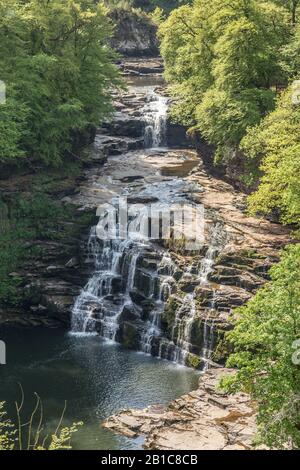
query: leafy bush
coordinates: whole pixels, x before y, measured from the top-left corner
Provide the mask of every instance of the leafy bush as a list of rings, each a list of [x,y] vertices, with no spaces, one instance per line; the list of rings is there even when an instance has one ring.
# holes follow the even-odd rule
[[[62,425],[66,408],[66,403],[62,414],[56,429],[49,435],[45,435],[43,419],[43,406],[39,396],[35,393],[36,402],[35,406],[28,420],[23,422],[21,415],[24,403],[24,396],[22,390],[22,397],[21,402],[15,404],[16,408],[17,420],[16,424],[8,417],[5,405],[5,402],[0,402],[0,451],[22,450],[33,451],[31,450],[39,451],[48,450],[52,451],[65,450],[72,450],[71,438],[83,424],[82,422],[74,423],[69,428]]]
[[[230,392],[241,390],[246,391],[257,402],[258,410],[259,441],[271,447],[284,448],[288,446],[300,449],[300,377],[299,354],[300,334],[300,244],[290,246],[284,251],[280,263],[271,269],[271,281],[250,300],[247,305],[235,311],[236,322],[234,330],[228,334],[227,339],[232,343],[234,350],[228,361],[228,367],[238,367],[236,375],[225,379],[222,383],[223,388]]]
[[[108,46],[108,40],[113,29],[102,4],[87,0],[61,2],[57,0],[46,2],[42,0],[32,0],[25,2],[18,0],[0,0],[0,79],[7,84],[7,103],[0,106],[0,161],[8,162],[17,157],[26,156],[53,165],[60,164],[65,153],[72,150],[72,137],[74,132],[93,126],[97,126],[112,112],[111,87],[119,84],[118,73],[113,61],[115,57]]]
[[[293,104],[291,91],[289,88],[279,99],[276,109],[263,120],[260,125],[250,129],[242,142],[242,148],[249,159],[255,162],[256,166],[260,166],[262,176],[258,190],[249,198],[249,209],[254,214],[258,213],[267,214],[274,212],[279,213],[282,222],[295,224],[300,227],[300,187],[299,183],[300,165],[300,106]]]
[[[35,191],[32,195],[26,198],[23,196],[16,197],[8,205],[0,200],[0,302],[10,305],[18,305],[22,299],[18,293],[17,287],[20,283],[21,279],[14,274],[14,270],[19,268],[23,261],[30,256],[33,257],[34,253],[30,249],[26,248],[26,241],[34,239],[55,238],[59,236],[59,230],[60,222],[66,215],[66,209],[61,207],[42,192]]]

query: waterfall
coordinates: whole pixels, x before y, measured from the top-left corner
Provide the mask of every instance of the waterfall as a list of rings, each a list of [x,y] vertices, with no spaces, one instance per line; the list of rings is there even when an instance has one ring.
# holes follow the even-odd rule
[[[178,310],[175,320],[172,332],[172,342],[175,346],[172,353],[170,357],[173,362],[180,364],[185,365],[190,346],[189,342],[190,338],[190,330],[194,319],[196,314],[195,296],[192,294],[187,294],[184,299],[182,306]],[[187,315],[184,314],[187,312]]]
[[[161,358],[166,358],[180,364],[185,365],[188,354],[191,352],[191,335],[193,323],[197,314],[196,303],[196,292],[186,295],[183,299],[182,305],[177,310],[171,336],[171,342],[163,338],[160,345],[159,354]],[[209,283],[209,276],[212,271],[216,257],[225,243],[226,237],[222,224],[218,222],[212,227],[210,238],[210,244],[204,257],[201,262],[198,274],[199,286],[203,286]],[[201,356],[207,369],[212,352],[214,339],[214,322],[211,318],[212,311],[215,311],[215,295],[212,304],[208,309],[206,318],[203,327],[203,346]]]
[[[97,227],[92,227],[87,245],[87,264],[93,266],[93,271],[89,280],[76,301],[72,313],[72,334],[79,335],[97,334],[109,341],[122,341],[128,331],[133,332],[131,336],[135,342],[133,347],[145,353],[185,365],[189,354],[194,354],[196,347],[192,344],[193,325],[199,314],[197,310],[197,300],[195,291],[185,295],[175,313],[175,317],[168,326],[164,316],[166,303],[176,291],[176,282],[185,268],[173,261],[169,252],[158,244],[142,239],[141,234],[129,232],[129,238],[103,241],[97,237]],[[162,148],[166,143],[168,98],[158,95],[153,88],[147,90],[147,103],[143,110],[145,123],[145,148]],[[190,268],[186,268],[185,272],[192,276],[197,269],[198,286],[203,286],[209,283],[209,276],[212,271],[216,257],[223,247],[224,241],[224,231],[221,223],[217,222],[213,224],[209,239],[209,245],[203,258],[197,267],[194,260]],[[139,192],[143,196],[159,195],[159,207],[167,207],[179,199],[181,203],[184,197],[185,182],[178,178],[158,183],[148,184]],[[203,321],[203,350],[196,350],[207,364],[211,357],[214,340],[214,326],[213,313],[215,306],[213,301]],[[148,206],[146,206],[146,224],[149,220]],[[128,223],[132,223],[137,215],[132,215]],[[130,195],[129,185],[123,192]],[[109,202],[115,204],[115,197]]]
[[[126,294],[129,295],[130,291],[134,288],[135,276],[136,272],[137,262],[139,255],[139,253],[133,253],[131,256],[131,260],[129,266],[128,277],[126,289]]]
[[[160,278],[160,285],[158,299],[155,303],[156,304],[153,310],[150,314],[150,318],[147,325],[147,328],[144,332],[141,339],[141,349],[144,353],[148,354],[152,354],[152,345],[154,338],[161,338],[162,333],[161,328],[161,318],[164,311],[165,304],[172,292],[172,286],[174,283],[173,273],[174,273],[175,266],[169,254],[165,253],[162,257],[158,270],[161,275]],[[160,354],[157,355],[161,358]]]
[[[145,139],[145,148],[160,148],[166,146],[167,117],[168,105],[168,98],[159,95],[154,91],[150,91],[148,97],[148,103],[144,110],[145,114],[145,119],[146,123],[144,139]]]
[[[88,252],[87,261],[93,261],[95,270],[92,276],[78,298],[73,309],[72,320],[72,334],[90,334],[96,333],[100,334],[103,338],[114,341],[119,327],[118,319],[122,312],[124,307],[130,300],[129,294],[131,289],[133,289],[137,262],[138,258],[137,246],[133,245],[132,240],[115,240],[102,242],[97,239],[96,227],[92,227],[88,243]],[[125,278],[125,284],[122,289],[122,284]],[[127,270],[127,276],[124,275]]]
[[[95,271],[75,303],[72,314],[72,334],[100,334],[104,339],[115,340],[119,327],[119,319],[125,305],[131,304],[130,292],[133,290],[139,253],[139,243],[131,239],[102,242],[97,239],[96,226],[91,231],[87,247],[88,251],[87,261],[94,264]],[[144,111],[146,124],[145,135],[145,148],[158,148],[166,144],[166,127],[167,121],[168,99],[159,95],[152,89],[147,94],[147,104]],[[157,306],[151,313],[147,328],[142,337],[142,350],[150,352],[152,338],[160,333],[159,324],[163,309],[163,303],[160,298]],[[162,288],[165,296],[167,287],[165,283]],[[153,281],[151,297],[154,297],[154,283]]]
[[[216,308],[216,293],[217,292],[213,291],[213,296],[210,307],[208,308],[203,330],[203,342],[202,357],[205,363],[205,370],[209,369],[209,361],[211,358],[213,351],[215,335],[214,334],[214,322],[215,322],[214,318],[211,318],[212,312],[214,312]]]
[[[161,336],[161,316],[163,312],[163,305],[159,305],[150,313],[150,319],[147,329],[142,336],[141,341],[141,351],[147,354],[151,354],[152,350],[152,343],[154,338]]]

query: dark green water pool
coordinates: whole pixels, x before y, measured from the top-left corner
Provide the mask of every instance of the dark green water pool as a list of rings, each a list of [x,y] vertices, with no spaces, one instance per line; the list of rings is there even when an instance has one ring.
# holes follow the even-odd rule
[[[25,394],[25,417],[33,407],[33,393],[37,392],[42,398],[45,411],[45,420],[49,427],[55,428],[65,401],[68,401],[65,424],[69,424],[75,421],[84,421],[84,426],[73,439],[73,449],[100,449],[109,450],[142,448],[142,439],[132,440],[117,436],[101,428],[101,422],[106,417],[128,407],[142,408],[151,404],[164,404],[177,397],[196,388],[199,377],[194,371],[152,358],[148,356],[125,350],[120,346],[103,342],[99,337],[72,337],[63,331],[46,329],[18,330],[0,330],[0,339],[5,341],[7,350],[7,365],[0,367],[0,401],[8,401],[9,409],[13,414],[13,402],[19,395],[18,381],[22,384]]]

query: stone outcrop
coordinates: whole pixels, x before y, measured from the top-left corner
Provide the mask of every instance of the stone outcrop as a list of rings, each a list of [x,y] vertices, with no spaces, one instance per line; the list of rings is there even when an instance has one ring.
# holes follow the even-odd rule
[[[134,57],[130,58],[126,57],[128,58],[123,59],[119,65],[121,69],[124,76],[133,77],[145,77],[148,75],[152,75],[158,79],[159,74],[161,76],[164,70],[163,60],[160,57],[148,58],[147,59]],[[164,82],[160,79],[161,83]]]
[[[66,202],[61,202],[66,208],[65,220],[59,224],[63,242],[58,238],[54,240],[38,238],[26,241],[26,250],[30,253],[23,262],[10,276],[19,279],[17,293],[22,300],[16,307],[0,306],[0,326],[40,326],[55,327],[63,325],[69,327],[72,308],[76,299],[80,292],[82,285],[90,275],[90,267],[86,264],[84,252],[90,226],[94,219],[94,212],[81,212],[75,207]],[[28,185],[32,183],[30,175],[26,179]],[[15,178],[14,183],[20,182],[20,178]],[[62,198],[70,200],[70,195]],[[14,192],[12,188],[11,198]]]
[[[158,405],[149,407],[143,410],[123,410],[117,415],[109,418],[102,424],[106,429],[130,438],[141,436],[145,438],[144,449],[152,450],[253,450],[253,440],[257,431],[255,421],[255,408],[247,395],[241,393],[230,396],[219,390],[217,386],[221,376],[234,372],[228,370],[218,369],[209,371],[201,377],[198,389],[173,401],[167,406]]]
[[[139,56],[157,56],[158,52],[157,27],[145,13],[119,8],[111,11],[109,15],[115,25],[114,35],[111,41],[111,46],[116,50],[123,55],[136,57]]]

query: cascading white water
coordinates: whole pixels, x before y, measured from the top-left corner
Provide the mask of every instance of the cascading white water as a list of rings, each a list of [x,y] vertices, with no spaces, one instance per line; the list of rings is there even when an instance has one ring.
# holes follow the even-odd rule
[[[172,332],[172,341],[168,349],[168,354],[171,360],[176,363],[180,364],[185,365],[187,355],[189,352],[190,343],[189,345],[189,331],[195,316],[196,312],[195,299],[193,294],[189,294],[185,296],[183,302],[182,307],[178,309],[175,320]]]
[[[152,350],[152,343],[154,338],[161,336],[161,322],[160,322],[163,311],[163,305],[157,305],[152,311],[150,315],[150,320],[149,320],[147,329],[142,336],[141,341],[141,351],[147,354],[151,354]]]
[[[174,279],[173,277],[175,266],[169,254],[165,253],[162,258],[159,267],[158,271],[165,273],[160,275],[160,285],[158,299],[155,303],[155,307],[150,314],[150,317],[148,323],[147,328],[142,336],[141,341],[141,350],[147,354],[151,354],[152,350],[152,343],[155,338],[161,337],[162,333],[161,328],[161,318],[164,311],[165,303],[168,299],[172,292],[172,286],[174,283]]]
[[[144,139],[145,139],[145,148],[158,148],[166,146],[167,115],[168,107],[168,98],[157,94],[155,91],[151,90],[148,95],[148,101],[147,105],[144,110],[145,114],[145,119],[146,123]]]
[[[129,265],[129,269],[127,283],[126,290],[126,294],[129,295],[130,291],[134,288],[134,284],[136,271],[138,256],[139,258],[139,253],[133,253],[131,256],[131,261]]]
[[[202,357],[205,363],[205,369],[209,368],[209,361],[211,358],[213,352],[214,340],[214,325],[215,321],[214,318],[211,318],[212,312],[214,312],[216,308],[216,293],[214,290],[213,296],[210,307],[208,309],[206,318],[204,323],[203,336],[203,344]]]
[[[119,318],[125,305],[131,304],[130,293],[134,287],[137,263],[140,249],[139,244],[136,240],[132,239],[107,241],[102,243],[97,239],[96,226],[91,231],[88,243],[88,261],[94,263],[95,271],[74,305],[72,317],[72,334],[92,334],[96,332],[106,339],[115,340],[119,327]],[[168,102],[167,98],[159,95],[152,89],[148,91],[147,104],[145,111],[146,128],[145,133],[145,148],[159,148],[166,144],[166,131]],[[143,336],[142,349],[149,353],[151,349],[151,341],[154,336],[160,333],[160,319],[162,312],[162,302],[160,298],[157,307],[152,311],[148,327]],[[114,291],[114,282],[118,282],[118,279],[127,279],[116,297]],[[154,296],[154,281],[152,287]]]
[[[187,356],[190,352],[191,344],[191,333],[194,320],[197,312],[196,305],[196,293],[185,295],[181,307],[177,310],[171,336],[171,341],[162,340],[160,347],[160,357],[165,357],[177,363],[185,365]],[[199,286],[205,286],[208,282],[209,274],[212,272],[216,256],[217,256],[225,242],[226,234],[221,223],[216,223],[213,227],[211,234],[210,244],[205,256],[201,262],[198,275],[199,281]],[[210,316],[215,307],[214,301],[208,310],[206,319],[204,323],[203,342],[203,347],[201,357],[207,365],[211,356],[214,338],[214,323]]]
[[[93,262],[95,267],[95,271],[78,298],[73,309],[72,322],[72,334],[85,334],[98,333],[104,338],[110,340],[115,340],[119,325],[118,319],[125,305],[129,300],[129,292],[133,288],[138,254],[131,240],[115,240],[100,242],[97,238],[96,227],[93,227],[90,234],[88,245],[88,260]],[[121,287],[122,279],[122,274],[125,268],[128,270],[127,278],[124,288]],[[120,284],[117,296],[114,291],[114,283]]]

